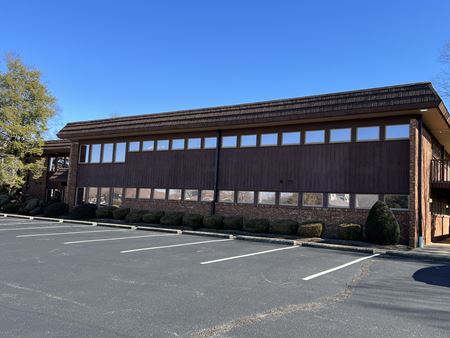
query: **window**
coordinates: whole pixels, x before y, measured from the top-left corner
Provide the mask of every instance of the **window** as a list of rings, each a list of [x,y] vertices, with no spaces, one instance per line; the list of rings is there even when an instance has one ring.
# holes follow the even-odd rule
[[[64,157],[64,164],[62,164],[62,167],[65,168],[69,168],[70,166],[70,158],[68,157]]]
[[[123,192],[123,188],[121,188],[115,187],[114,189],[113,187],[112,202],[112,206],[116,207],[120,207],[122,204]]]
[[[80,150],[80,157],[79,162],[82,163],[87,163],[89,160],[90,146],[88,145],[81,145]]]
[[[369,209],[378,201],[379,197],[378,195],[374,194],[356,194],[355,199],[356,208],[361,209]]]
[[[149,188],[139,188],[139,199],[150,199],[151,197],[151,189]]]
[[[253,204],[254,202],[254,192],[252,191],[239,191],[238,193],[238,197],[237,201],[238,203],[249,204]]]
[[[142,144],[142,151],[153,151],[154,149],[154,141],[152,140],[148,141],[143,141]]]
[[[392,209],[408,209],[409,207],[409,196],[407,195],[396,195],[393,194],[389,195],[385,195],[384,198],[386,204]]]
[[[171,200],[181,200],[182,196],[182,190],[180,189],[169,189],[168,199]]]
[[[132,141],[134,142],[129,142],[128,145],[128,151],[131,152],[136,152],[140,151],[140,142],[138,141]]]
[[[219,191],[219,202],[228,203],[233,203],[234,201],[234,191],[226,190],[223,190]]]
[[[323,130],[314,130],[312,131],[306,131],[305,136],[305,144],[315,144],[324,143],[325,139],[325,131]]]
[[[217,138],[215,137],[208,137],[204,138],[204,148],[207,149],[212,149],[217,147]]]
[[[76,199],[76,205],[79,205],[84,203],[86,199],[86,188],[77,188]]]
[[[48,161],[48,171],[51,172],[55,172],[57,168],[57,158],[53,157],[50,157]]]
[[[201,138],[189,138],[187,148],[190,149],[200,149],[201,147]]]
[[[115,148],[115,157],[114,162],[118,163],[119,162],[125,162],[126,150],[126,143],[124,142],[120,143],[116,143]]]
[[[280,205],[291,206],[298,206],[298,197],[299,197],[298,193],[290,192],[281,192],[280,195],[279,203]]]
[[[233,148],[237,146],[237,136],[226,136],[222,137],[222,148]]]
[[[351,129],[349,128],[344,128],[340,129],[334,129],[330,130],[330,142],[334,143],[335,142],[350,142],[351,140]]]
[[[172,142],[172,150],[184,150],[185,144],[185,140],[183,139],[173,139]]]
[[[210,202],[214,200],[214,190],[202,190],[201,193],[201,201]]]
[[[361,127],[357,128],[357,141],[375,141],[379,140],[379,129],[381,129],[377,126],[373,126],[375,127]]]
[[[255,147],[257,142],[257,136],[255,135],[242,135],[240,139],[240,146],[243,147]]]
[[[167,140],[158,140],[157,143],[157,151],[164,151],[169,149],[169,141]]]
[[[301,133],[299,132],[286,132],[282,133],[282,145],[291,145],[300,144],[301,137]]]
[[[105,187],[101,187],[103,188],[100,188],[100,195],[99,204],[102,206],[108,206],[110,202],[110,188]]]
[[[409,126],[408,124],[404,124],[402,125],[392,125],[386,126],[386,137],[385,135],[386,140],[395,139],[408,139],[409,137]]]
[[[137,189],[135,188],[126,188],[125,191],[125,198],[128,199],[135,199],[137,194]]]
[[[259,192],[258,195],[258,204],[263,204],[274,205],[276,201],[276,196],[275,192]]]
[[[90,163],[100,163],[101,145],[102,144],[93,144],[92,147],[91,158]]]
[[[104,163],[108,163],[112,162],[113,154],[113,143],[107,143],[109,144],[104,144],[103,147],[102,162]]]
[[[198,201],[199,196],[198,191],[199,190],[190,189],[186,189],[184,192],[184,200],[193,201]]]
[[[278,134],[276,133],[270,133],[268,134],[261,134],[261,138],[260,143],[261,146],[274,146],[278,145]]]
[[[161,200],[165,200],[166,196],[166,189],[164,189],[158,188],[153,190],[153,199]]]
[[[333,193],[329,193],[328,196],[328,207],[341,208],[349,208],[350,206],[350,194]]]
[[[314,193],[306,192],[304,193],[303,194],[303,206],[318,207],[322,207],[323,205],[323,194],[321,193]]]
[[[88,188],[87,202],[93,204],[97,204],[97,197],[98,189],[94,187],[89,187],[91,188]]]

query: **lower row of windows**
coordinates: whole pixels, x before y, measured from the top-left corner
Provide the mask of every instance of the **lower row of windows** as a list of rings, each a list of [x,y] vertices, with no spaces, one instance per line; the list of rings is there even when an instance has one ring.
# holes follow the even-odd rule
[[[292,206],[343,208],[350,208],[351,195],[346,193],[284,192],[262,191],[245,191],[219,190],[218,195],[218,202],[225,203],[252,204],[269,205]],[[77,205],[86,202],[106,206],[120,206],[124,198],[128,199],[157,200],[178,200],[212,202],[214,199],[214,190],[149,188],[130,188],[88,187],[88,188],[77,188]],[[388,194],[384,194],[384,200],[391,209],[409,209],[409,195]],[[358,209],[370,209],[376,201],[380,200],[380,195],[376,194],[354,194],[354,206]]]

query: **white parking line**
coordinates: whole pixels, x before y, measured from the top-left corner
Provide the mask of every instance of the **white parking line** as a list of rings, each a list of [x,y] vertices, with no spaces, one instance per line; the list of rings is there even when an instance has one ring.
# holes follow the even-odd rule
[[[173,236],[177,236],[181,234],[152,234],[154,235],[132,236],[125,237],[107,238],[101,239],[85,240],[75,241],[65,242],[62,244],[69,244],[88,243],[96,242],[111,241],[121,240],[132,239],[142,238],[153,237],[158,237]]]
[[[287,250],[297,248],[300,246],[296,245],[292,246],[274,249],[257,252],[253,253],[236,256],[229,257],[220,259],[203,262],[199,263],[203,265],[208,264],[220,262],[241,258],[259,255],[278,251]]]
[[[16,222],[4,223],[0,223],[0,226],[20,225],[27,225],[44,224],[62,224],[58,222],[50,222],[40,221],[42,222],[34,221],[29,221],[27,222]]]
[[[67,228],[86,227],[94,227],[90,225],[84,225],[82,226],[50,226],[34,227],[30,227],[16,228],[0,229],[0,231],[13,231],[26,230],[45,229],[63,228]]]
[[[307,281],[315,278],[335,271],[357,263],[362,261],[381,255],[379,254],[374,254],[374,255],[363,257],[347,263],[325,271],[311,275],[307,277],[303,278],[303,280]]]
[[[235,239],[221,239],[219,240],[212,240],[206,241],[194,242],[179,244],[163,246],[134,249],[121,251],[121,253],[128,253],[142,251],[153,250],[167,248],[177,247],[194,245],[210,243],[218,242],[231,241]]]
[[[50,236],[69,235],[74,234],[93,233],[101,232],[105,232],[118,231],[116,232],[123,231],[129,231],[129,229],[124,229],[118,230],[114,229],[110,229],[108,230],[102,230],[82,231],[71,232],[55,233],[45,233],[37,234],[19,235],[15,237],[20,238],[31,237]]]

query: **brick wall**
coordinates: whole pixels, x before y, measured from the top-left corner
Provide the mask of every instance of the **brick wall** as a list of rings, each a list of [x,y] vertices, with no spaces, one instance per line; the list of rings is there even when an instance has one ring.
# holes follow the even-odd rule
[[[66,202],[71,209],[75,204],[76,193],[77,181],[77,174],[79,154],[79,142],[72,142],[70,150],[70,163],[68,175],[67,187],[66,191],[67,195],[66,198]]]
[[[409,238],[409,247],[416,247],[417,245],[418,235],[417,231],[418,223],[418,200],[417,196],[418,192],[417,186],[418,178],[418,160],[417,162],[418,154],[418,123],[416,119],[411,119],[410,122],[410,195],[409,205],[410,211]]]
[[[125,199],[123,203],[123,207],[128,207],[132,209],[141,210],[151,210],[174,211],[180,211],[188,213],[194,213],[203,215],[207,215],[211,214],[212,207],[212,203],[208,202],[183,201],[161,200],[155,200],[133,199]]]

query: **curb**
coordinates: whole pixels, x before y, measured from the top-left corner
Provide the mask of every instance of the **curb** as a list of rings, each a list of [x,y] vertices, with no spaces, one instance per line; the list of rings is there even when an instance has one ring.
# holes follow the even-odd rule
[[[274,244],[291,245],[296,245],[295,241],[293,240],[284,239],[272,238],[253,236],[245,235],[237,235],[236,238],[238,240],[245,240],[259,242],[265,242]]]
[[[218,233],[210,232],[212,233],[207,232],[191,230],[181,230],[182,234],[192,235],[203,236],[215,237],[224,238],[236,239],[236,236],[229,234]]]
[[[376,253],[380,253],[381,250],[377,249],[370,248],[364,247],[357,247],[335,244],[321,243],[313,242],[297,241],[293,241],[297,244],[301,246],[306,247],[318,248],[336,250],[345,251],[360,252],[373,254]]]
[[[412,251],[405,252],[392,250],[388,250],[384,253],[388,256],[405,258],[409,259],[430,260],[436,261],[437,260],[442,261],[446,261],[446,262],[450,261],[450,255],[440,254],[433,254],[421,252],[410,252]]]
[[[151,231],[159,232],[172,233],[181,234],[182,232],[182,230],[172,229],[164,228],[160,228],[148,226],[136,226],[137,231],[138,230]],[[114,226],[114,225],[112,225],[110,226]]]

